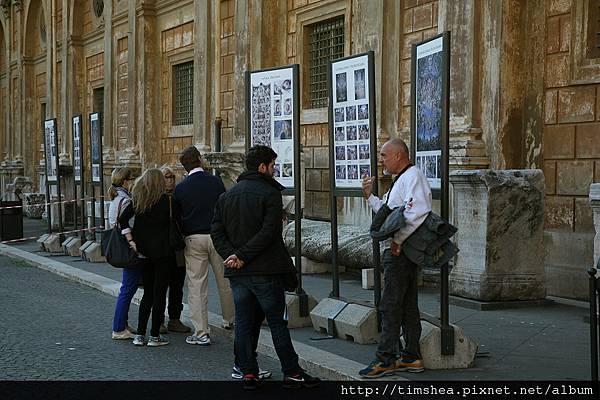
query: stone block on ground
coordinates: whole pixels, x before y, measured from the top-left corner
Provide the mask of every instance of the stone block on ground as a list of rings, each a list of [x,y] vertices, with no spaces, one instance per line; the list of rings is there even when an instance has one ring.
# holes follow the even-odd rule
[[[80,249],[81,245],[81,241],[79,237],[71,237],[70,240],[63,245],[66,255],[78,257],[81,255],[79,248]]]
[[[342,339],[351,340],[357,343],[364,344],[376,343],[379,335],[377,327],[376,312],[374,308],[351,303],[344,308],[334,320],[337,336]]]
[[[36,242],[39,244],[41,250],[46,251],[46,249],[44,245],[45,242],[50,235],[51,234],[44,234],[40,236]]]
[[[374,288],[374,270],[373,268],[369,268],[367,269],[363,269],[362,272],[362,288],[366,290],[373,290]],[[381,288],[383,288],[383,274],[380,275],[381,279]]]
[[[334,319],[340,312],[344,308],[348,305],[348,303],[337,299],[328,298],[324,298],[314,307],[310,313],[310,317],[314,329],[320,333],[334,335],[334,332],[329,332],[328,318]],[[333,330],[336,326],[332,326]]]
[[[79,252],[82,259],[86,260],[86,256],[85,253],[86,249],[94,243],[96,243],[95,241],[89,240],[79,247]]]
[[[89,262],[106,262],[106,261],[105,257],[101,254],[101,247],[100,243],[94,242],[88,246],[84,251],[84,258]]]
[[[299,296],[294,293],[286,293],[286,302],[288,317],[288,328],[292,328],[307,327],[312,325],[310,315],[310,311],[315,307],[317,303],[316,299],[312,296],[306,294],[308,302],[308,314],[304,317],[300,317],[300,301]]]
[[[47,238],[44,243],[44,246],[45,250],[51,253],[61,253],[62,251],[61,242],[60,238],[61,239],[60,235],[56,234],[52,234],[47,237]]]
[[[465,335],[464,331],[459,327],[453,324],[454,330],[454,355],[441,355],[441,329],[438,327],[426,321],[422,321],[422,333],[420,341],[420,347],[423,358],[424,365],[426,369],[460,369],[469,368],[473,366],[478,346],[476,342]]]
[[[543,299],[546,295],[546,284],[544,260],[544,176],[541,170],[526,169],[522,170],[485,170],[453,171],[450,178],[453,187],[454,223],[458,229],[454,240],[460,250],[449,278],[450,293],[459,296],[482,301],[502,301]]]

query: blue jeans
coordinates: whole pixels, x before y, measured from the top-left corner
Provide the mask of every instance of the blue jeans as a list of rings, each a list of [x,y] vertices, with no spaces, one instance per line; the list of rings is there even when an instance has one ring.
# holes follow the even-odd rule
[[[128,320],[128,313],[131,301],[137,290],[139,278],[141,275],[141,268],[123,268],[122,283],[119,295],[116,302],[115,312],[113,322],[113,331],[118,332],[122,331],[126,328]]]
[[[278,275],[261,275],[259,276],[238,276],[230,277],[230,285],[232,290],[236,313],[235,334],[236,357],[243,374],[258,374],[259,369],[256,358],[256,349],[261,321],[266,317],[271,333],[273,343],[285,375],[291,375],[301,371],[298,361],[298,357],[293,347],[287,326],[287,322],[284,318],[285,304],[285,292]]]

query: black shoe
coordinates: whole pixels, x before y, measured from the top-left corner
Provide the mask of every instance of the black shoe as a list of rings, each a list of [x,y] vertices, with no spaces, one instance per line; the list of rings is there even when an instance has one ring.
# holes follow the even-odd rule
[[[243,377],[243,389],[251,391],[251,390],[255,390],[261,387],[262,383],[258,376],[254,374],[245,374]]]
[[[290,375],[285,375],[283,381],[283,388],[300,388],[304,387],[306,388],[310,388],[318,386],[321,381],[319,378],[308,375],[305,371],[301,371],[297,373]]]

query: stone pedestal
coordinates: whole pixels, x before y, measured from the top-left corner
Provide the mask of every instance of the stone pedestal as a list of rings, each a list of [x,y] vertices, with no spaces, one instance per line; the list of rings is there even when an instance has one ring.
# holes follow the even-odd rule
[[[34,219],[40,219],[45,211],[45,194],[41,193],[28,193],[24,195],[24,212],[27,217]]]
[[[454,329],[454,355],[441,355],[441,329],[438,327],[426,321],[421,321],[422,325],[422,333],[420,341],[420,347],[423,358],[424,365],[426,369],[460,369],[469,368],[473,366],[478,345],[476,342],[466,336],[461,328],[455,325],[452,325]]]
[[[44,246],[45,250],[51,253],[61,253],[62,251],[61,243],[61,239],[59,234],[53,234],[48,236],[44,243]]]
[[[546,298],[543,236],[544,214],[544,177],[541,170],[470,170],[472,171],[454,171],[449,178],[453,188],[453,223],[458,229],[455,239],[460,250],[450,277],[450,293],[459,296],[484,301],[530,300]]]
[[[299,296],[293,293],[286,293],[286,304],[288,316],[288,328],[297,328],[302,327],[313,326],[310,317],[310,311],[316,306],[317,302],[315,298],[307,294],[308,302],[308,308],[309,314],[305,317],[301,317],[299,308],[300,304]]]
[[[595,229],[594,246],[594,266],[598,266],[600,259],[600,183],[594,183],[590,185],[589,199],[592,210],[593,216],[593,221]]]

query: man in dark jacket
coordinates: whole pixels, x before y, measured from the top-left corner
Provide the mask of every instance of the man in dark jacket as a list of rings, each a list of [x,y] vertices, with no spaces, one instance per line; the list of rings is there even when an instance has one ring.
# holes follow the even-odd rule
[[[230,280],[236,311],[235,340],[239,367],[244,375],[245,389],[254,389],[260,385],[256,355],[256,349],[262,320],[266,317],[284,375],[284,387],[315,387],[320,380],[305,373],[298,364],[298,357],[293,347],[285,318],[285,294],[283,276],[294,271],[293,264],[282,239],[282,224],[283,212],[281,191],[283,187],[273,177],[277,155],[271,148],[264,146],[253,146],[245,157],[247,170],[239,176],[237,184],[218,199],[210,233],[216,249],[225,261],[225,274]]]

